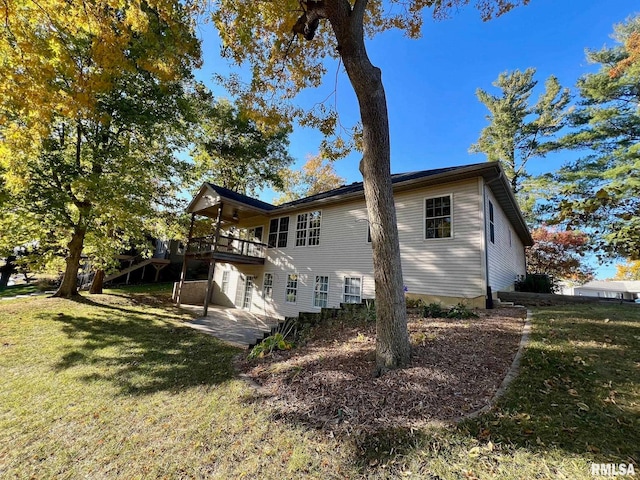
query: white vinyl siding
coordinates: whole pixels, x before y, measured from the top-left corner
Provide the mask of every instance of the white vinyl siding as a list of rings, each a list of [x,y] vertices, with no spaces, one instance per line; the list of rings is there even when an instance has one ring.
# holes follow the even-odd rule
[[[526,273],[526,269],[524,253],[524,247],[519,237],[511,234],[511,227],[509,221],[488,186],[485,191],[487,196],[485,217],[487,224],[487,249],[488,271],[488,284],[494,293],[503,290],[513,290],[516,277]],[[492,223],[494,227],[493,232],[494,242],[491,241],[491,227]],[[491,219],[491,210],[493,210],[493,223]]]

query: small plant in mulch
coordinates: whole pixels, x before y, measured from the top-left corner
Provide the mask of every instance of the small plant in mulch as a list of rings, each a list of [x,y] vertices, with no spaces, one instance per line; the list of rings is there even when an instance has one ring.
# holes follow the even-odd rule
[[[252,348],[252,349],[248,356],[249,359],[253,359],[262,358],[266,355],[278,350],[289,350],[294,347],[294,343],[286,339],[292,335],[296,322],[288,321],[279,326],[276,332],[266,338],[261,342]]]
[[[440,318],[445,317],[446,311],[440,303],[433,303],[433,302],[423,306],[422,313],[423,318]]]
[[[282,333],[277,333],[266,338],[252,349],[248,356],[249,359],[253,359],[262,358],[276,350],[289,350],[293,347],[293,343],[286,340]]]
[[[446,314],[447,318],[459,319],[478,318],[478,315],[471,310],[465,305],[460,302],[454,306],[455,307],[450,308]]]
[[[431,303],[423,307],[422,312],[422,316],[425,318],[440,318],[459,319],[478,318],[478,315],[471,310],[464,303],[460,302],[449,309],[443,308],[440,303]]]

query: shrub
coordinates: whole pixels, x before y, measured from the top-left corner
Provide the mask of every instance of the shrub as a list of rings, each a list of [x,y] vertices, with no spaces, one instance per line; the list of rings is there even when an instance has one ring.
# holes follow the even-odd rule
[[[440,303],[431,303],[422,307],[422,314],[424,318],[441,318],[445,316],[446,311]]]
[[[405,300],[407,309],[408,308],[419,308],[424,306],[422,299],[418,298],[419,299],[413,298],[406,298]]]
[[[293,344],[285,339],[282,333],[277,333],[266,338],[252,349],[248,356],[249,359],[263,358],[266,354],[270,354],[275,350],[290,350],[293,346]]]
[[[458,319],[477,318],[478,316],[465,305],[460,302],[446,312],[446,317],[449,318]]]
[[[514,286],[516,291],[522,292],[541,293],[554,293],[556,286],[550,276],[545,274],[528,274],[525,277],[519,277]]]

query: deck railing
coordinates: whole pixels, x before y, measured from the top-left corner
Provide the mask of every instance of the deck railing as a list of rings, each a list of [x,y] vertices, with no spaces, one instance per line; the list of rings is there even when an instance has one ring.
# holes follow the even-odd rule
[[[237,238],[228,236],[220,235],[216,246],[213,236],[191,238],[188,249],[188,254],[192,254],[201,255],[215,252],[220,253],[226,253],[244,256],[263,258],[265,257],[266,249],[267,245],[257,242]]]

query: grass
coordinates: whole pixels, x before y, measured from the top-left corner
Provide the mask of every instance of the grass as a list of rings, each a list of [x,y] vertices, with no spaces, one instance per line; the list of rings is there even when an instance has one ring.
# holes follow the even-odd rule
[[[35,284],[22,284],[16,285],[8,286],[0,290],[0,298],[7,297],[11,297],[19,295],[27,295],[33,293],[37,293],[38,290]]]
[[[351,438],[336,438],[287,419],[274,419],[268,405],[233,373],[233,357],[242,352],[180,324],[189,317],[164,302],[169,291],[166,285],[150,295],[148,289],[123,288],[75,301],[38,297],[0,302],[0,477],[6,478],[276,478],[424,478],[428,479],[489,478],[591,478],[589,462],[634,463],[639,471],[640,416],[640,308],[622,305],[557,307],[536,310],[531,342],[523,358],[521,374],[491,413],[455,426],[438,426],[422,431],[389,430]]]

